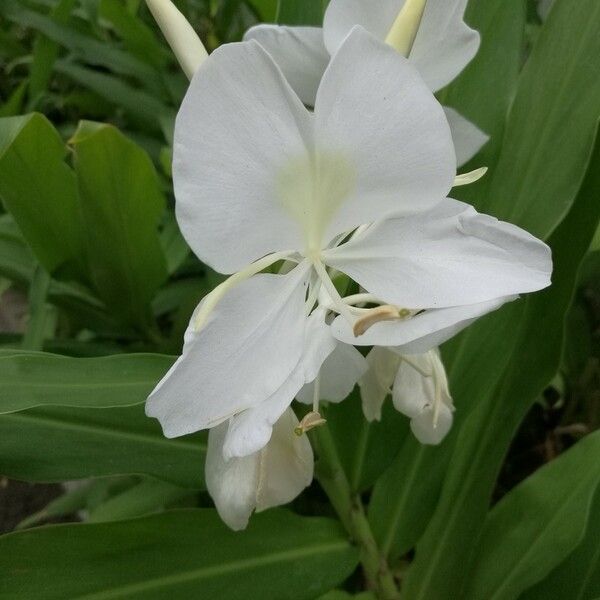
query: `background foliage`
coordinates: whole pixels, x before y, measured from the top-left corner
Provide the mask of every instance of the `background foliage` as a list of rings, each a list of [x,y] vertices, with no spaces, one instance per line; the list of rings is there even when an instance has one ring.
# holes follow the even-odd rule
[[[359,563],[361,554],[344,528],[347,515],[370,532],[407,600],[547,598],[589,600],[600,598],[600,556],[597,543],[600,527],[600,337],[600,145],[596,140],[600,103],[600,3],[596,0],[556,0],[543,22],[536,2],[521,0],[469,0],[466,20],[483,35],[479,54],[458,79],[438,95],[491,135],[491,141],[467,167],[489,166],[488,177],[456,193],[477,208],[525,228],[551,244],[555,263],[553,286],[486,317],[442,348],[457,409],[454,430],[440,447],[423,447],[409,435],[405,420],[389,407],[381,423],[370,425],[362,418],[357,394],[330,410],[332,448],[315,438],[317,453],[332,450],[340,470],[334,475],[318,467],[318,481],[290,507],[253,517],[248,531],[234,535],[220,523],[203,488],[204,434],[168,441],[143,413],[144,399],[180,351],[183,331],[196,302],[222,279],[192,256],[175,223],[170,169],[174,116],[188,85],[141,0],[1,0],[0,9],[0,289],[7,297],[27,299],[25,325],[0,333],[0,476],[31,482],[81,481],[0,539],[0,598],[187,598],[199,592],[209,598],[370,599]],[[238,39],[254,23],[321,24],[325,0],[184,0],[177,2],[209,48]],[[324,493],[334,487],[340,498],[341,525]],[[65,515],[85,523],[38,526]]]

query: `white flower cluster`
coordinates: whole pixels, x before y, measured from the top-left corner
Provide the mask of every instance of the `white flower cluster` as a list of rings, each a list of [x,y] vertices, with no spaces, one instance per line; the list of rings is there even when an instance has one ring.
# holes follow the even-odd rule
[[[230,277],[201,301],[189,324],[182,355],[148,398],[146,414],[158,418],[168,438],[210,428],[206,470],[207,487],[223,519],[235,530],[245,527],[252,512],[293,500],[312,480],[313,454],[304,431],[324,423],[319,413],[319,400],[342,401],[359,382],[366,419],[380,419],[382,403],[391,390],[394,406],[409,417],[414,435],[425,444],[438,444],[450,429],[454,407],[437,347],[479,317],[524,293],[548,287],[552,268],[549,248],[521,229],[483,214],[447,196],[454,185],[467,183],[482,173],[456,177],[456,167],[472,157],[486,141],[486,136],[456,112],[440,105],[433,94],[453,80],[476,54],[480,37],[462,21],[466,0],[379,0],[331,0],[322,28],[261,25],[248,31],[244,42],[222,46],[208,56],[188,23],[168,0],[146,0],[191,81],[176,121],[173,171],[178,223],[189,245],[202,261]],[[313,406],[300,423],[290,407],[294,398]],[[357,292],[344,297],[335,285],[344,274]],[[355,346],[373,347],[365,359]],[[281,264],[278,274],[263,272]]]

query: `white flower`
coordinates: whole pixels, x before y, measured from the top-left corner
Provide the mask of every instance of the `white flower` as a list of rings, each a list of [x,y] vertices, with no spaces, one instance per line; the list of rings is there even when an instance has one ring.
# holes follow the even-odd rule
[[[476,55],[479,45],[479,34],[464,23],[463,17],[468,0],[379,0],[331,0],[325,15],[323,28],[259,25],[250,29],[244,39],[255,39],[273,56],[294,89],[305,104],[313,106],[320,81],[330,59],[335,54],[345,38],[355,25],[360,25],[380,40],[386,40],[406,56],[416,67],[431,90],[436,92],[451,82]],[[488,136],[450,107],[445,109],[455,143],[458,165],[463,164],[473,157],[488,140]]]
[[[312,482],[314,461],[312,450],[307,436],[296,436],[293,432],[298,425],[298,421],[293,411],[289,407],[279,419],[273,428],[273,434],[268,444],[255,454],[241,458],[224,459],[223,446],[227,431],[226,422],[210,430],[206,463],[206,478],[207,488],[223,521],[234,530],[244,529],[253,511],[259,512],[272,507],[288,503],[301,493]]]
[[[340,313],[351,322],[356,318],[334,288],[325,265],[344,245],[335,245],[359,225],[379,220],[393,213],[413,213],[437,205],[451,187],[455,172],[453,145],[442,109],[407,60],[359,28],[350,35],[330,65],[320,87],[314,113],[309,112],[298,99],[269,55],[255,42],[227,45],[215,51],[196,73],[177,119],[174,150],[174,176],[177,216],[183,234],[198,256],[221,273],[242,269],[203,300],[192,320],[182,356],[148,399],[147,413],[160,419],[166,435],[175,436],[214,426],[233,417],[225,449],[232,457],[255,452],[269,440],[270,428],[304,384],[314,380],[322,363],[337,345],[320,311],[310,314],[322,285]],[[255,274],[283,258],[298,265],[286,275]]]
[[[391,391],[394,407],[411,419],[411,428],[416,438],[423,444],[439,444],[450,430],[452,424],[454,407],[449,391],[446,373],[437,348],[421,354],[409,355],[401,355],[391,349],[374,347],[366,358],[370,368],[359,382],[364,414],[369,421],[381,419],[381,408],[386,397]]]

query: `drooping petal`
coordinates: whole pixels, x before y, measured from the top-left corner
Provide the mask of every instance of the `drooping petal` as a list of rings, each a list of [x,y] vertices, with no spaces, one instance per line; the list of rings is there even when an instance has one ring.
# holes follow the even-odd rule
[[[260,451],[250,456],[226,460],[222,451],[228,423],[223,423],[210,431],[209,436],[205,472],[207,488],[223,521],[234,530],[240,530],[246,527],[250,516],[255,509],[259,511],[290,502],[312,481],[314,460],[312,450],[306,436],[299,437],[294,434],[294,429],[299,423],[292,409],[287,409],[275,425],[272,438],[268,445]]]
[[[449,107],[443,107],[449,123],[456,152],[457,166],[461,166],[467,162],[476,155],[479,151],[489,140],[489,136],[482,132],[478,127],[461,115],[455,110]]]
[[[392,398],[394,406],[398,411],[410,418],[416,418],[428,404],[433,404],[435,395],[435,385],[431,363],[427,353],[417,355],[410,355],[411,364],[405,360],[401,360],[394,380]],[[417,366],[422,372],[416,369],[413,365]]]
[[[415,41],[408,59],[415,64],[426,83],[432,91],[437,91],[453,80],[474,57],[479,47],[479,34],[464,23],[463,17],[467,0],[428,0]],[[331,0],[324,19],[324,34],[325,44],[330,54],[334,54],[355,25],[360,25],[380,40],[385,40],[406,0],[379,0],[376,4],[362,0]]]
[[[312,381],[317,375],[321,366],[334,349],[337,343],[325,321],[324,310],[316,310],[307,320],[303,351],[296,367],[278,390],[263,402],[238,414],[231,419],[224,446],[225,458],[246,456],[258,451],[269,442],[274,424],[289,406],[298,392],[307,381]]]
[[[368,369],[367,362],[360,352],[348,344],[336,343],[333,351],[323,362],[319,375],[319,399],[334,402],[339,402],[345,399],[352,391],[355,385]],[[308,404],[313,402],[315,387],[315,378],[309,382],[295,395],[298,401]],[[328,326],[329,335],[333,338]]]
[[[259,274],[241,283],[226,294],[208,318],[204,327],[198,332],[194,331],[192,318],[183,354],[151,394],[146,405],[146,414],[159,420],[167,437],[175,437],[214,426],[241,411],[257,405],[269,398],[287,379],[297,365],[303,350],[305,325],[304,306],[308,264],[302,264],[286,275]]]
[[[319,204],[318,221],[327,241],[337,234],[383,218],[391,214],[413,213],[428,210],[444,198],[455,177],[456,161],[449,126],[442,108],[424,84],[415,68],[391,48],[378,40],[358,26],[350,34],[328,66],[318,91],[315,109],[315,129],[317,188],[324,200]]]
[[[314,459],[312,449],[306,435],[300,436],[296,435],[294,431],[299,423],[291,407],[282,416],[273,429],[273,435],[269,444],[264,451],[262,466],[264,475],[257,496],[257,512],[276,506],[282,505],[291,501],[299,495],[305,487],[309,486],[313,479]]]
[[[326,11],[324,19],[324,37],[325,45],[331,55],[334,55],[354,26],[360,25],[381,41],[385,40],[396,18],[404,4],[406,0],[378,0],[376,4],[363,0],[331,0]]]
[[[359,382],[361,392],[362,406],[365,417],[368,421],[380,420],[383,403],[390,392],[400,363],[400,356],[386,348],[378,346],[374,346],[367,356],[366,360],[369,366],[368,370]]]
[[[314,106],[317,90],[322,76],[330,58],[323,41],[323,29],[314,27],[292,27],[263,24],[248,29],[243,40],[256,40],[272,57],[279,66],[291,86],[305,105]]]
[[[410,55],[410,59],[415,65],[432,91],[437,91],[452,81],[476,55],[480,42],[479,33],[467,26],[463,19],[467,0],[428,0],[415,42]]]
[[[425,311],[405,320],[383,321],[375,324],[363,335],[355,337],[352,328],[344,318],[338,316],[332,324],[332,331],[334,336],[341,341],[358,345],[386,346],[400,354],[416,354],[426,352],[448,340],[470,324],[478,318],[498,308],[504,303],[515,300],[518,296],[511,296],[477,304],[429,310]]]
[[[436,418],[435,411],[432,406],[428,406],[418,415],[410,420],[411,429],[416,438],[423,444],[430,445],[437,445],[441,443],[450,430],[453,422],[453,413],[444,403],[440,408]]]
[[[177,219],[183,234],[193,251],[205,262],[218,271],[227,273],[239,270],[249,263],[273,251],[294,250],[303,247],[304,238],[299,226],[281,202],[278,175],[287,165],[306,156],[312,137],[311,116],[291,88],[271,57],[257,41],[227,44],[217,49],[202,65],[192,80],[178,115],[175,130],[173,171]]]
[[[256,507],[256,494],[259,483],[260,455],[254,455],[242,458],[226,461],[223,456],[223,445],[227,429],[227,423],[223,423],[209,431],[205,468],[205,476],[207,489],[213,500],[221,518],[232,530],[242,530],[247,526],[250,516]]]
[[[548,286],[552,269],[551,252],[548,246],[520,228],[476,212],[471,206],[448,198],[429,212],[380,222],[341,246],[323,252],[323,258],[328,265],[346,273],[369,292],[391,304],[412,309],[447,307],[486,302],[500,297],[539,290]]]

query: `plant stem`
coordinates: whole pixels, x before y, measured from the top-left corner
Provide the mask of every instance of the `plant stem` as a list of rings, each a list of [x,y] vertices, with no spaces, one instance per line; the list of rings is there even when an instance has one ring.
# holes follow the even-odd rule
[[[313,438],[316,442],[319,458],[317,465],[317,478],[329,498],[341,521],[353,539],[360,547],[361,562],[368,582],[370,586],[381,600],[398,600],[399,592],[386,560],[377,545],[364,510],[360,497],[353,494],[339,457],[335,443],[327,426],[315,429]]]
[[[51,281],[50,275],[45,271],[43,267],[38,266],[35,271],[30,286],[28,298],[29,302],[29,319],[26,330],[23,337],[21,345],[23,349],[32,350],[42,350],[48,324],[49,310],[48,306],[46,302]]]

